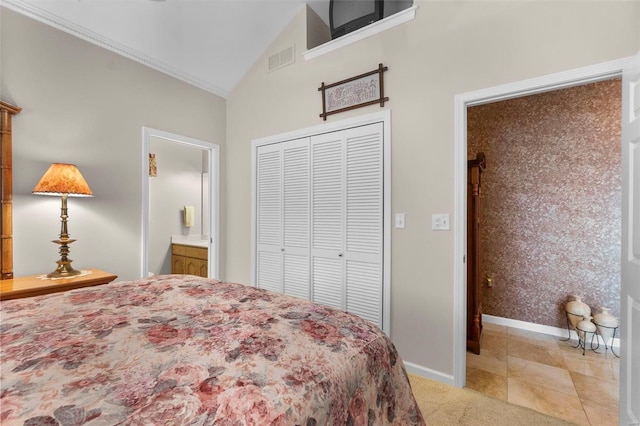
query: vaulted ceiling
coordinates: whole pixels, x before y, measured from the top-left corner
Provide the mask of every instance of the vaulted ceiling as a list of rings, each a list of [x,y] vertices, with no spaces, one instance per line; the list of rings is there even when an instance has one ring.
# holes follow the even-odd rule
[[[23,14],[121,54],[218,95],[226,97],[282,30],[307,2],[303,0],[2,0],[3,6]],[[314,0],[307,3],[324,19],[328,20],[329,0]]]

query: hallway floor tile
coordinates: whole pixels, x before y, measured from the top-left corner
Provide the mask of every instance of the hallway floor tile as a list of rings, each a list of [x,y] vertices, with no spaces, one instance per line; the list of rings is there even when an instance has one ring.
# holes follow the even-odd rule
[[[599,354],[588,349],[583,356],[581,348],[573,348],[577,341],[561,341],[558,337],[492,324],[484,324],[480,356],[467,352],[467,387],[496,398],[520,405],[581,425],[618,425],[619,359],[609,351]]]

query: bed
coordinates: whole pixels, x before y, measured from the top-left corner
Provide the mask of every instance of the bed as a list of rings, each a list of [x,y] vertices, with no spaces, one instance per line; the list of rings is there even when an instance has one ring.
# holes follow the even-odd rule
[[[356,316],[299,299],[239,284],[183,275],[167,275],[36,297],[1,302],[0,342],[1,350],[0,419],[3,425],[111,425],[115,424],[182,425],[423,425],[424,421],[412,393],[402,361],[391,341],[374,325]]]

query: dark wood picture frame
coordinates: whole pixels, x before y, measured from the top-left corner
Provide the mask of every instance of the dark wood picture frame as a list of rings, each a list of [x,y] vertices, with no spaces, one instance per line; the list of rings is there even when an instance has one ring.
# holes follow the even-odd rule
[[[389,68],[380,63],[377,69],[340,81],[326,85],[323,81],[317,91],[322,91],[322,112],[319,116],[325,121],[329,115],[379,103],[382,108],[385,102],[389,101],[389,98],[384,96],[384,89],[383,74]]]

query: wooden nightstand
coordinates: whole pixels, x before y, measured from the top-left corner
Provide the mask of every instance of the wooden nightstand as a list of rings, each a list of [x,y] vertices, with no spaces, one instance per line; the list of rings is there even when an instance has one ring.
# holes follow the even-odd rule
[[[42,274],[4,280],[0,280],[0,300],[5,300],[29,297],[59,292],[79,288],[106,284],[116,279],[116,275],[103,271],[91,268],[87,268],[90,274],[61,279],[41,279]]]

